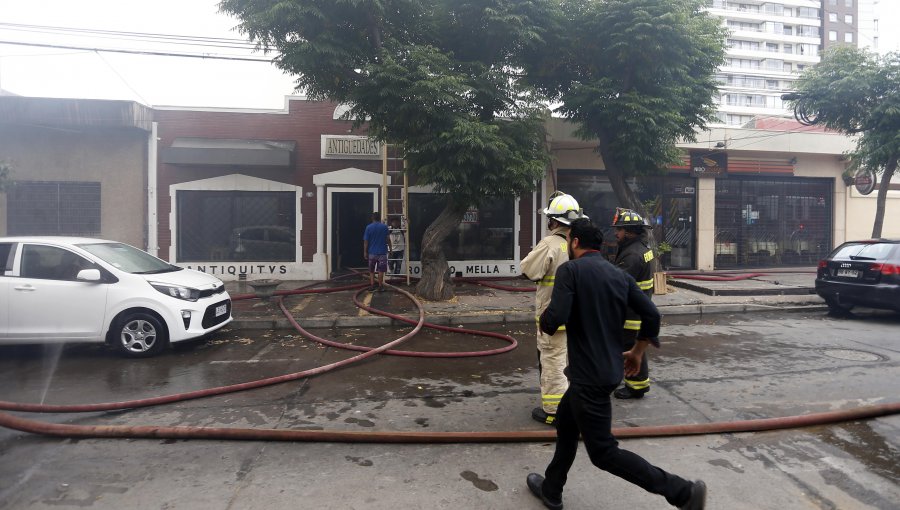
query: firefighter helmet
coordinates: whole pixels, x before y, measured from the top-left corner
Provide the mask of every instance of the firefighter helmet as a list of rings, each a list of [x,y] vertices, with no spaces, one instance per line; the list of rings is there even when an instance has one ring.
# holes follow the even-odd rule
[[[583,218],[589,218],[583,212],[575,198],[560,191],[556,191],[551,196],[549,204],[542,212],[549,218],[551,218],[565,225],[570,225],[572,221]]]
[[[620,227],[624,228],[629,227],[636,227],[640,228],[645,227],[652,228],[649,222],[638,213],[633,210],[625,208],[617,208],[611,227]]]

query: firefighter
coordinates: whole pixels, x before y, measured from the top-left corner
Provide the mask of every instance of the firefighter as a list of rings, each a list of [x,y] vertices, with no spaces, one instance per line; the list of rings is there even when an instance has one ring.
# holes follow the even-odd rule
[[[579,218],[585,217],[576,199],[570,195],[557,191],[551,197],[549,204],[542,212],[546,216],[549,235],[542,239],[521,262],[521,275],[537,283],[536,298],[536,320],[549,304],[557,268],[569,259],[566,239],[570,223]],[[539,363],[541,398],[541,406],[532,410],[532,418],[542,423],[550,425],[554,424],[557,407],[569,384],[563,372],[567,364],[566,335],[564,325],[553,335],[548,335],[537,329],[537,343]]]
[[[652,228],[640,214],[630,209],[617,208],[612,224],[615,229],[618,248],[614,264],[625,272],[633,277],[640,289],[650,298],[654,292],[652,262],[654,256],[653,251],[648,247],[645,235],[647,229]],[[650,390],[649,371],[646,352],[644,354],[639,372],[635,375],[624,378],[624,385],[613,393],[614,397],[621,399],[640,399]],[[640,318],[631,310],[627,312],[623,332],[623,350],[628,351],[634,346],[636,336],[641,326]]]

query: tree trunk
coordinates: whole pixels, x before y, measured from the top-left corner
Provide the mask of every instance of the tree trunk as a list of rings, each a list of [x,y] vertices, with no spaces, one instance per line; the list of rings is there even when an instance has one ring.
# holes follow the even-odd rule
[[[872,234],[872,238],[881,238],[882,232],[887,194],[889,189],[892,177],[897,167],[898,162],[897,158],[893,158],[886,167],[882,175],[882,181],[878,189],[876,214]]]
[[[421,258],[422,276],[416,288],[416,294],[425,299],[433,301],[444,301],[452,299],[454,295],[451,278],[447,261],[443,251],[443,242],[449,234],[455,231],[461,222],[467,207],[461,206],[448,197],[447,203],[444,209],[434,221],[427,228],[422,239],[422,254]]]
[[[621,166],[616,163],[613,158],[605,156],[610,153],[607,149],[610,144],[600,136],[599,147],[606,171],[612,188],[615,194],[620,207],[628,208],[638,212],[652,224],[651,217],[627,181],[627,176]],[[652,272],[659,272],[661,268],[659,253],[655,237],[651,232],[645,232],[644,239],[655,255],[652,264]],[[606,219],[600,218],[592,218],[596,224],[603,225]]]

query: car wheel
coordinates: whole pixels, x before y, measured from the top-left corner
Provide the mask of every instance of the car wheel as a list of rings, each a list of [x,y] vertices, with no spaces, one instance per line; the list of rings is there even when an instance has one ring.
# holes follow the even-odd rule
[[[839,301],[836,297],[826,297],[825,300],[826,304],[831,312],[835,314],[847,314],[854,306],[854,304]]]
[[[115,330],[114,344],[119,352],[128,357],[141,358],[153,356],[161,352],[167,344],[167,333],[161,322],[155,316],[145,313],[132,313],[125,316],[118,322],[118,326]]]

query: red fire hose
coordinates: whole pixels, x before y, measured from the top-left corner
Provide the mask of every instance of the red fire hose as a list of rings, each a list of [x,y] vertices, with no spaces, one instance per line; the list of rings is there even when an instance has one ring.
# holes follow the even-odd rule
[[[257,388],[317,375],[378,354],[391,354],[407,356],[456,357],[467,355],[488,355],[509,351],[516,346],[515,340],[505,335],[433,325],[424,322],[424,308],[410,293],[395,287],[390,287],[411,299],[418,309],[418,321],[365,306],[358,299],[362,284],[325,289],[306,288],[280,292],[278,296],[354,289],[359,289],[353,299],[358,306],[368,311],[416,325],[411,332],[378,348],[350,346],[315,336],[302,328],[290,314],[279,297],[279,306],[297,330],[312,340],[328,345],[366,351],[348,359],[304,371],[238,384],[172,395],[114,403],[75,405],[44,405],[0,401],[0,409],[27,412],[92,412],[152,406]],[[339,442],[422,443],[463,443],[542,441],[554,440],[555,432],[551,430],[532,431],[465,432],[357,432],[189,427],[123,426],[98,426],[55,424],[26,419],[0,412],[0,426],[31,433],[63,437],[209,439]],[[801,427],[884,416],[900,412],[900,402],[844,410],[788,417],[700,424],[619,428],[612,430],[618,438],[653,437],[745,432]],[[466,353],[428,353],[392,350],[395,346],[409,339],[426,326],[441,330],[489,336],[510,341],[506,348]],[[234,299],[247,299],[251,296],[239,295]]]

